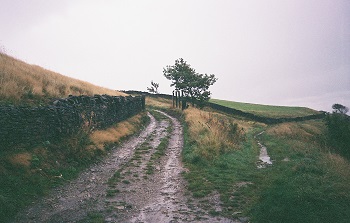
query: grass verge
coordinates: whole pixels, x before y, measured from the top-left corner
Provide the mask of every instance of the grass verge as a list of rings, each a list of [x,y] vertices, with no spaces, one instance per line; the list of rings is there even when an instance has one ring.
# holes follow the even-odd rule
[[[314,140],[320,137],[316,132],[322,124],[319,120],[300,123],[290,123],[287,127],[295,131],[286,130],[287,123],[271,127],[262,136],[263,143],[269,148],[270,157],[275,161],[273,167],[264,171],[261,180],[261,188],[257,202],[251,210],[252,220],[256,222],[347,222],[350,218],[350,175],[349,171],[350,165],[348,161],[338,155],[330,153],[328,149],[321,146],[320,140]]]
[[[223,208],[221,212],[215,214],[234,219],[243,216],[248,216],[252,222],[347,222],[350,217],[350,183],[349,162],[340,156],[329,152],[325,145],[324,133],[325,129],[324,123],[320,120],[286,123],[268,126],[256,123],[235,120],[239,126],[243,126],[245,137],[233,144],[228,143],[225,136],[229,129],[223,129],[219,121],[215,121],[215,117],[204,112],[185,110],[186,120],[184,131],[184,139],[183,160],[189,171],[183,174],[188,182],[188,187],[194,197],[201,198],[209,197],[212,192],[219,192]],[[256,140],[254,136],[263,130],[267,130],[258,139],[266,146],[273,162],[272,166],[262,169],[256,168],[259,151]],[[217,116],[216,120],[225,120],[225,123],[230,123],[229,117],[221,117]],[[221,131],[216,132],[215,127]],[[211,123],[208,119],[214,119]]]
[[[99,160],[112,148],[122,140],[140,130],[147,123],[149,119],[145,112],[122,122],[111,128],[122,134],[115,138],[111,139],[109,135],[100,134],[100,137],[94,137],[94,133],[90,134],[82,131],[76,135],[56,143],[46,142],[40,143],[32,147],[14,148],[10,151],[2,151],[0,155],[0,205],[1,209],[0,216],[0,222],[8,222],[21,209],[28,205],[37,198],[47,194],[50,189],[64,183],[77,177],[81,171],[94,162]],[[109,129],[105,130],[101,130],[100,133],[109,132]]]
[[[223,115],[202,111],[189,109],[185,111],[186,122],[184,126],[184,148],[182,154],[185,166],[190,170],[183,175],[188,182],[188,187],[195,198],[203,198],[216,191],[220,193],[220,198],[223,204],[223,208],[221,212],[215,212],[215,215],[222,215],[231,218],[248,213],[249,207],[257,199],[256,192],[256,185],[253,180],[259,177],[258,171],[255,167],[256,158],[258,155],[258,148],[254,142],[253,133],[264,126],[262,125],[242,122]],[[233,217],[233,212],[237,215]]]

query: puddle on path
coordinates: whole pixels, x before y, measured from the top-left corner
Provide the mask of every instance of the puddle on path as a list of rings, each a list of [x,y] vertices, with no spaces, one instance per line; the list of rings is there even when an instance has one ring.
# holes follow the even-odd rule
[[[257,168],[265,168],[269,165],[272,165],[272,162],[270,156],[268,155],[266,146],[262,145],[258,139],[257,142],[260,148],[259,161],[257,163]],[[257,139],[256,138],[261,135],[266,131],[263,131],[259,133],[253,138]]]

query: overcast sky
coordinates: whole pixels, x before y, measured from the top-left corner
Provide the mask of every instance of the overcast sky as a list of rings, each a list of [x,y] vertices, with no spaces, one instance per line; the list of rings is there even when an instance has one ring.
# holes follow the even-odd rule
[[[218,80],[211,88],[213,98],[252,103],[277,105],[304,106],[319,110],[331,110],[331,104],[338,103],[350,107],[350,0],[344,0],[107,0],[99,1],[79,0],[0,0],[0,49],[17,58],[69,76],[90,82],[97,85],[119,90],[146,90],[152,80],[160,84],[159,89],[161,93],[171,94],[170,82],[162,75],[163,67],[174,64],[176,59],[182,58],[200,73],[215,74]]]

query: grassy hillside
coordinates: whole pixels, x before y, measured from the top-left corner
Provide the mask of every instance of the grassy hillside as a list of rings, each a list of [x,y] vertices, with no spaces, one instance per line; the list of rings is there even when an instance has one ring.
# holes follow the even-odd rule
[[[310,115],[317,114],[320,112],[310,109],[311,108],[300,107],[278,106],[266,105],[254,104],[237,102],[215,99],[211,99],[210,102],[218,104],[224,106],[232,108],[257,115],[265,117],[275,118],[298,117],[299,117]]]
[[[0,52],[0,102],[17,103],[36,103],[46,101],[51,98],[66,97],[69,95],[91,95],[95,94],[126,95],[123,93],[101,87],[56,73],[35,65],[31,65]]]
[[[21,209],[39,197],[45,195],[51,188],[66,182],[76,177],[87,166],[101,158],[110,149],[124,138],[129,136],[140,130],[144,126],[148,119],[144,112],[114,125],[107,129],[90,131],[89,129],[82,129],[76,134],[65,138],[56,142],[39,142],[35,145],[17,145],[5,150],[0,145],[0,222],[7,222]],[[51,98],[66,97],[69,95],[81,95],[106,94],[119,96],[127,94],[96,86],[92,84],[65,76],[45,69],[38,66],[31,65],[4,54],[0,53],[0,103],[7,104],[21,104],[37,105],[43,103],[47,103]]]

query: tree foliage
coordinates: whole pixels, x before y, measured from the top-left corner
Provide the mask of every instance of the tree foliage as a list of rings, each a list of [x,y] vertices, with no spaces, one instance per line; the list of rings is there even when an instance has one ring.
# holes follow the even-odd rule
[[[336,152],[349,159],[350,159],[350,117],[345,114],[348,110],[345,106],[338,104],[334,104],[332,107],[334,110],[332,114],[328,114],[326,118],[326,123],[328,130],[328,137],[330,145],[334,148]]]
[[[333,107],[333,112],[335,113],[346,114],[349,110],[350,109],[345,106],[340,104],[333,104],[332,109]]]
[[[152,82],[154,81],[152,79],[151,83],[151,87],[147,87],[147,90],[151,93],[158,94],[159,92],[158,93],[159,83]]]
[[[181,58],[175,61],[175,65],[169,66],[169,65],[165,68],[163,68],[163,73],[166,78],[172,82],[170,86],[182,91],[186,97],[190,98],[193,104],[194,102],[201,103],[209,100],[211,93],[208,88],[217,81],[214,74],[200,74],[195,71],[195,69],[190,66],[187,62]]]

